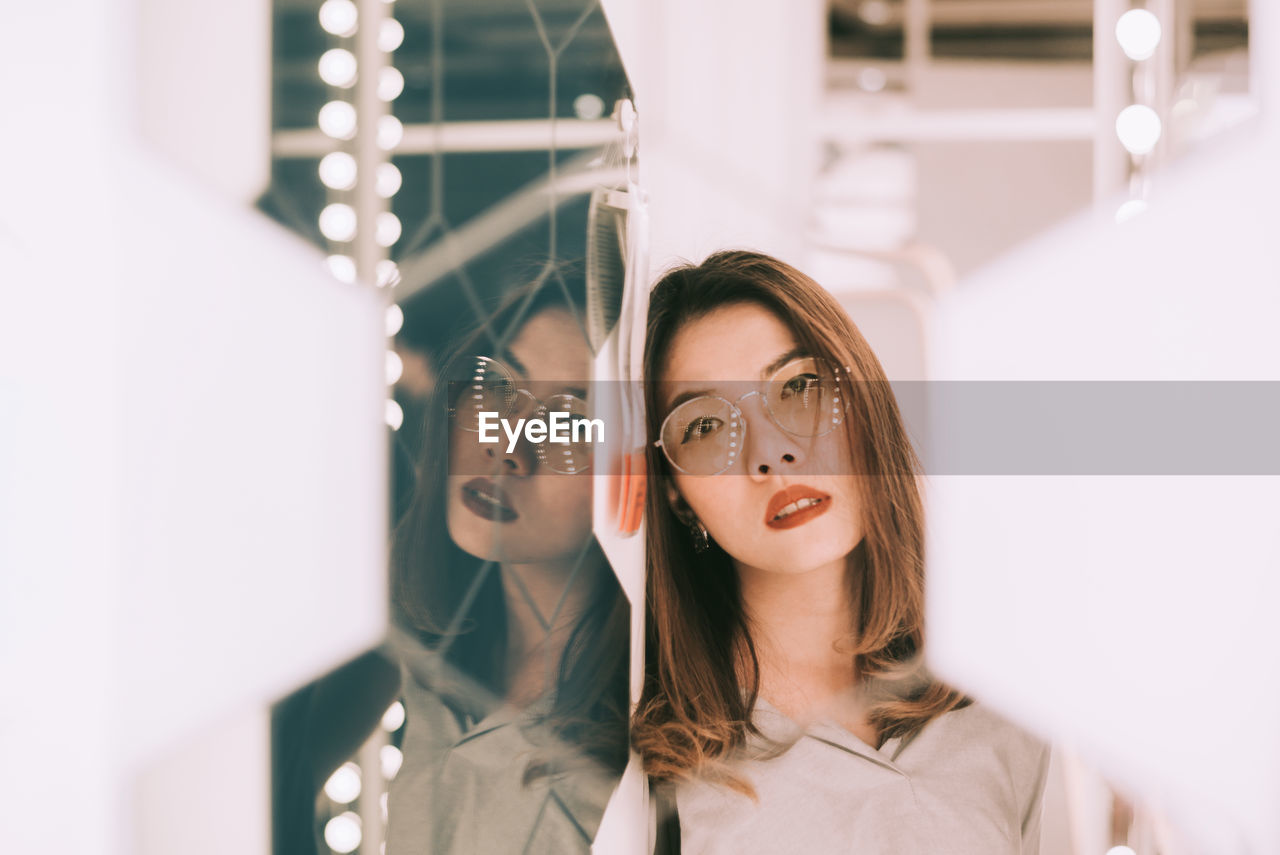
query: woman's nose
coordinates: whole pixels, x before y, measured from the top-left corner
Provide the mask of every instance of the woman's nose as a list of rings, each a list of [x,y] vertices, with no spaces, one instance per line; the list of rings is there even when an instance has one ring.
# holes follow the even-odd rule
[[[804,463],[802,450],[796,438],[779,428],[768,415],[760,399],[756,397],[749,402],[744,402],[743,412],[748,422],[744,445],[744,455],[748,475],[757,480],[762,480],[773,475],[792,471]]]

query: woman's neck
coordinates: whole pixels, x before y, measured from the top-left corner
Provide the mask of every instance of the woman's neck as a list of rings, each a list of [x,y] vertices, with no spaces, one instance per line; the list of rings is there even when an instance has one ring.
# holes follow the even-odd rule
[[[852,697],[854,685],[853,661],[848,645],[854,631],[849,575],[860,569],[847,557],[802,573],[782,573],[765,571],[739,563],[737,567],[744,610],[760,664],[761,695],[793,719],[804,720],[831,715],[846,718],[842,710]]]
[[[506,606],[507,632],[507,700],[522,706],[544,694],[554,683],[562,655],[572,629],[587,607],[591,577],[585,565],[574,576],[575,561],[552,561],[519,564],[505,563],[500,566]]]

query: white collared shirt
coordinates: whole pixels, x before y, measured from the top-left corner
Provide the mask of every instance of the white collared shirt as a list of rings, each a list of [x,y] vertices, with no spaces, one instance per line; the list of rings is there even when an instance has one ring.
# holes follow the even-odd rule
[[[744,761],[737,769],[755,786],[758,802],[718,784],[697,781],[676,788],[682,851],[686,855],[765,853],[854,853],[872,855],[1035,855],[1039,852],[1040,816],[1050,748],[977,703],[936,717],[910,739],[889,739],[877,750],[835,723],[819,722],[802,729],[762,699],[753,714],[756,725],[770,740],[790,746],[777,757]]]

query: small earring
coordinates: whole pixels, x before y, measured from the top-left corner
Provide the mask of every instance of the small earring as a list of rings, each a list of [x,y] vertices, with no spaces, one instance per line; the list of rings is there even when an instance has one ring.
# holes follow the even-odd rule
[[[703,524],[695,519],[689,526],[692,534],[694,550],[699,553],[705,552],[709,549],[710,541],[708,532]]]

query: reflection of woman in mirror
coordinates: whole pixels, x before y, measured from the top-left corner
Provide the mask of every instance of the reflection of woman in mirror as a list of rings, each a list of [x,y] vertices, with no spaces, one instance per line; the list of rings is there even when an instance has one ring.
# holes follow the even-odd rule
[[[915,457],[882,370],[866,342],[833,298],[812,280],[782,262],[752,252],[726,252],[664,275],[651,294],[645,364],[651,488],[648,503],[648,627],[645,685],[633,722],[633,739],[665,809],[660,839],[693,852],[1025,853],[1038,848],[1040,807],[1048,760],[1048,748],[929,676],[922,666],[924,593],[923,523]]]
[[[394,601],[407,716],[401,767],[389,790],[388,853],[587,852],[607,801],[626,760],[627,630],[626,601],[592,534],[590,447],[520,442],[509,451],[505,435],[498,444],[479,443],[478,411],[498,412],[511,422],[559,410],[584,416],[590,355],[579,322],[580,306],[555,285],[519,294],[461,346],[446,368],[431,403],[416,496],[397,529],[393,553]]]

